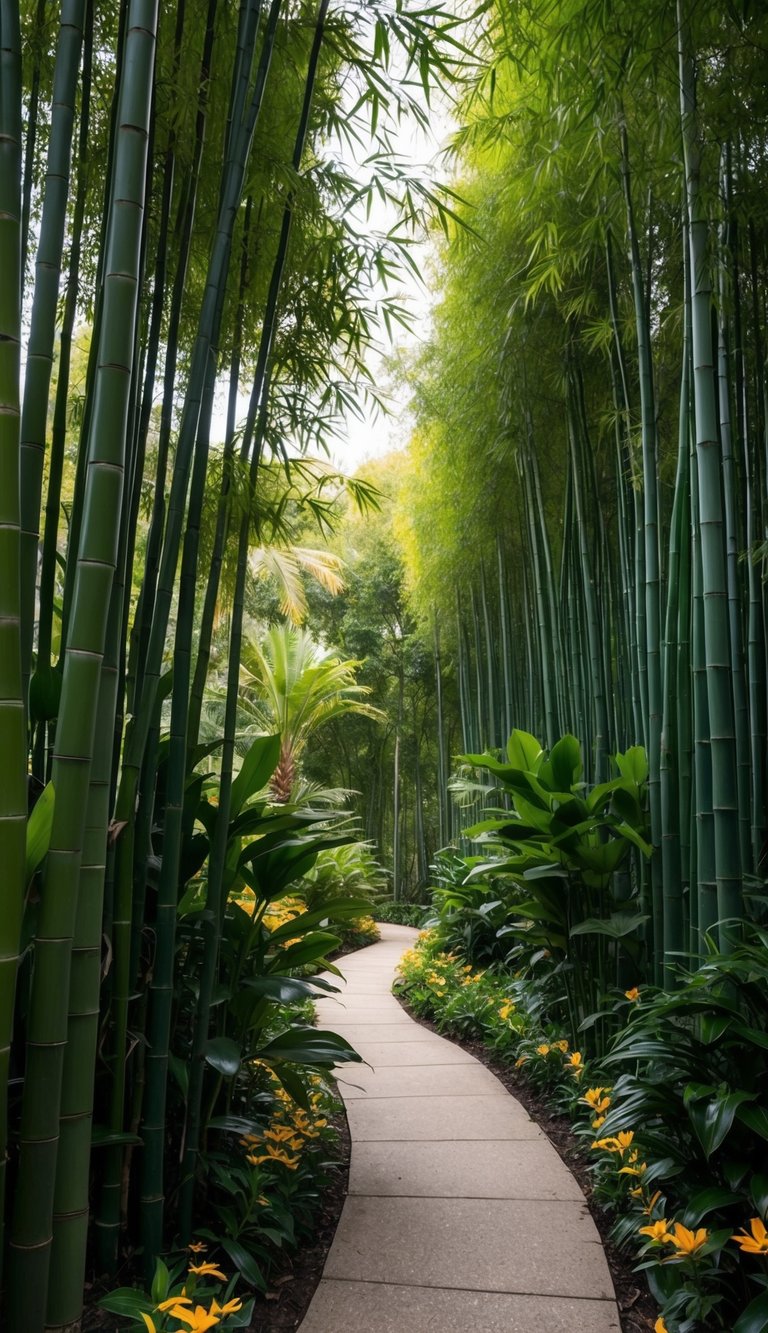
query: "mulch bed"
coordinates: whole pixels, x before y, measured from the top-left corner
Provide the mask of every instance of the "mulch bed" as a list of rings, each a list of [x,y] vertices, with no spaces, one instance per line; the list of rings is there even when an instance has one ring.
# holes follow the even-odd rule
[[[477,1059],[492,1072],[524,1107],[546,1135],[582,1189],[590,1212],[600,1234],[614,1285],[623,1333],[652,1333],[658,1314],[658,1309],[642,1281],[632,1270],[631,1263],[609,1238],[611,1219],[593,1199],[592,1180],[587,1161],[566,1117],[554,1111],[549,1103],[532,1089],[513,1067],[496,1059],[481,1042],[463,1038],[441,1031],[435,1023],[414,1013],[401,996],[397,996],[399,1001],[410,1017],[434,1033],[445,1036]]]

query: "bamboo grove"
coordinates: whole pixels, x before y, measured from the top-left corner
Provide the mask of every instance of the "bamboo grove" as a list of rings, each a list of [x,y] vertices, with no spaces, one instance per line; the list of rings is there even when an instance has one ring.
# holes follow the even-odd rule
[[[702,955],[704,932],[755,909],[765,871],[766,639],[766,156],[765,13],[753,5],[537,3],[523,9],[498,0],[477,36],[486,58],[466,97],[454,146],[457,186],[466,198],[465,229],[443,247],[436,274],[442,293],[431,336],[413,366],[415,429],[401,493],[399,525],[411,586],[425,623],[438,622],[456,663],[465,753],[503,746],[513,726],[530,731],[550,747],[563,733],[574,733],[588,756],[588,781],[611,778],[613,755],[636,743],[648,749],[652,860],[634,872],[651,975],[669,982],[680,957]]]
[[[326,445],[339,415],[372,391],[362,359],[379,317],[399,319],[397,301],[380,287],[404,262],[412,228],[443,206],[433,187],[395,172],[388,128],[409,116],[424,120],[423,89],[446,77],[461,48],[442,8],[295,0],[207,0],[32,3],[0,3],[0,859],[0,1215],[3,1225],[3,1327],[14,1333],[72,1326],[79,1320],[86,1267],[109,1274],[140,1245],[146,1271],[174,1235],[187,1239],[196,1223],[201,1154],[209,1118],[226,1101],[233,1056],[221,1024],[227,908],[241,841],[231,831],[271,817],[245,800],[266,786],[279,754],[262,739],[239,766],[235,729],[251,548],[281,541],[283,486],[320,513],[333,476],[302,464],[302,453]],[[226,707],[221,736],[199,745],[203,697],[213,649],[226,664]],[[312,815],[282,815],[284,862],[309,865]],[[390,236],[359,225],[370,197],[388,196],[400,219]],[[215,752],[216,800],[202,798],[201,756]],[[181,1116],[181,1160],[168,1153],[167,1123]],[[192,880],[204,892],[195,915],[178,911]],[[286,874],[270,861],[271,894]]]

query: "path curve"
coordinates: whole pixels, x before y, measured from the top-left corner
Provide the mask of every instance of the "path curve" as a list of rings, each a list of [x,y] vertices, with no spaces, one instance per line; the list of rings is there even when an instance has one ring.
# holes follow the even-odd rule
[[[574,1333],[619,1333],[620,1325],[611,1279],[600,1239],[578,1184],[542,1131],[488,1069],[459,1047],[413,1021],[390,992],[397,961],[418,933],[406,927],[381,925],[381,942],[343,958],[342,995],[317,1001],[319,1025],[347,1037],[371,1067],[346,1065],[336,1072],[348,1115],[352,1144],[349,1190],[319,1286],[300,1328],[302,1333]]]

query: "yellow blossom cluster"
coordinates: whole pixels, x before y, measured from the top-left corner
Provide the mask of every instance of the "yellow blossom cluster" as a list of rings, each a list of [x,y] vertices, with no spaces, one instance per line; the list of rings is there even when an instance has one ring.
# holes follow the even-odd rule
[[[601,1128],[605,1120],[607,1111],[612,1103],[609,1094],[612,1089],[608,1087],[589,1088],[580,1101],[589,1107],[594,1117],[592,1121],[592,1127],[595,1131]]]
[[[301,1155],[308,1142],[317,1138],[328,1123],[327,1118],[322,1112],[323,1095],[317,1086],[322,1082],[317,1075],[312,1080],[317,1089],[309,1097],[310,1106],[309,1113],[297,1104],[271,1074],[276,1105],[271,1125],[261,1135],[249,1134],[240,1140],[242,1146],[248,1149],[246,1160],[253,1166],[281,1164],[291,1170],[297,1169]]]
[[[647,1163],[639,1161],[639,1151],[632,1147],[634,1136],[634,1130],[620,1132],[617,1136],[612,1136],[594,1141],[591,1146],[593,1150],[605,1151],[617,1155],[622,1163],[617,1174],[638,1177],[643,1176],[647,1169]]]
[[[160,1301],[154,1308],[152,1315],[141,1311],[141,1317],[148,1333],[158,1333],[158,1326],[154,1316],[170,1317],[178,1321],[186,1333],[204,1333],[217,1326],[230,1315],[237,1314],[242,1309],[243,1301],[237,1297],[220,1304],[214,1296],[208,1309],[188,1295],[186,1283],[179,1293]],[[194,1292],[194,1284],[201,1278],[210,1278],[218,1282],[227,1283],[227,1276],[215,1263],[203,1261],[189,1263],[189,1275],[194,1279],[190,1287]],[[194,1243],[188,1247],[195,1255],[205,1251],[206,1246],[201,1243]]]

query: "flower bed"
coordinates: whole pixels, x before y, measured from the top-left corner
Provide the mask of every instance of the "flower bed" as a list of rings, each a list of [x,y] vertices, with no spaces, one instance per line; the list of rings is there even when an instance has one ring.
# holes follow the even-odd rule
[[[513,974],[496,963],[481,969],[454,947],[446,951],[440,929],[429,929],[403,957],[398,989],[415,1013],[432,1019],[439,1030],[482,1043],[571,1119],[574,1134],[591,1158],[593,1195],[613,1221],[612,1237],[635,1259],[661,1309],[655,1333],[690,1333],[699,1329],[726,1329],[735,1333],[760,1333],[768,1327],[768,1177],[759,1169],[764,1158],[764,1061],[743,1059],[750,1041],[760,1050],[762,1029],[754,1013],[749,1027],[741,1008],[759,997],[767,945],[758,938],[723,958],[714,957],[690,981],[687,990],[670,994],[632,987],[612,1000],[623,1022],[608,1054],[599,1061],[579,1050],[549,1021],[540,983],[529,975]],[[713,1080],[727,1070],[730,1049],[741,1050],[741,1090]],[[708,1050],[710,1082],[694,1082],[690,1076]],[[735,978],[741,976],[748,996],[739,995]]]

